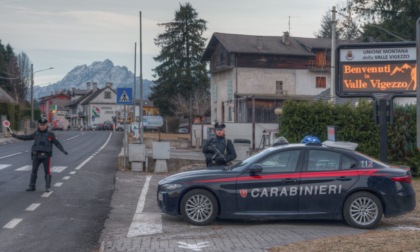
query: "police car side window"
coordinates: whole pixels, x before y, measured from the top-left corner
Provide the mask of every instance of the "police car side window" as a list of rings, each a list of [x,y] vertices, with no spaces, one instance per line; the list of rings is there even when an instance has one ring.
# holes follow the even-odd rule
[[[342,155],[341,154],[329,151],[317,150],[310,150],[309,153],[308,167],[308,171],[322,171],[339,170],[340,168],[340,159]]]
[[[343,155],[341,169],[345,170],[346,169],[351,169],[356,167],[357,163],[356,161]]]
[[[296,168],[298,162],[300,151],[298,150],[295,150],[291,151],[284,151],[273,155],[266,159],[261,162],[261,164],[263,167],[263,173],[284,172],[294,172]]]

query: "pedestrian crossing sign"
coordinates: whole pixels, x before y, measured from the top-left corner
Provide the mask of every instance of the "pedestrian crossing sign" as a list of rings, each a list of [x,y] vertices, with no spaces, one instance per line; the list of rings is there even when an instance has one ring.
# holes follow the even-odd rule
[[[133,101],[132,88],[117,88],[117,104],[133,104]]]

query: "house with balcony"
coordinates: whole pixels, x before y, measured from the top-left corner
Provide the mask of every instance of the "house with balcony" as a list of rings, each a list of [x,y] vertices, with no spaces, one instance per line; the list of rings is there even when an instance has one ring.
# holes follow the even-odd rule
[[[202,60],[209,62],[211,77],[211,121],[220,121],[236,123],[248,123],[253,122],[274,123],[278,121],[274,110],[281,108],[283,103],[288,99],[301,100],[311,99],[325,91],[331,87],[330,74],[331,40],[325,39],[290,37],[287,31],[281,36],[264,36],[218,33],[213,34],[202,56]]]
[[[67,106],[69,111],[67,117],[70,121],[71,127],[78,128],[92,128],[94,124],[104,123],[106,121],[111,121],[115,123],[124,121],[123,120],[125,114],[126,120],[131,123],[134,113],[134,106],[125,106],[116,103],[117,99],[117,95],[112,83],[106,83],[103,88],[98,88],[97,82],[86,82],[86,90],[74,89],[72,91],[71,97],[72,101]],[[142,100],[143,104],[143,115],[152,116],[159,115],[158,109],[154,106],[152,102],[147,100]],[[140,100],[136,100],[136,108],[135,113],[137,121],[139,121],[139,116]],[[126,110],[124,114],[124,106]]]
[[[69,118],[71,127],[82,128],[86,128],[91,127],[95,124],[102,123],[106,121],[112,121],[115,116],[117,110],[116,101],[116,92],[112,87],[112,83],[106,83],[105,87],[99,89],[96,82],[92,82],[92,89],[90,82],[86,82],[86,90],[80,90],[72,89],[72,100],[70,104],[68,104],[69,112],[67,116]]]

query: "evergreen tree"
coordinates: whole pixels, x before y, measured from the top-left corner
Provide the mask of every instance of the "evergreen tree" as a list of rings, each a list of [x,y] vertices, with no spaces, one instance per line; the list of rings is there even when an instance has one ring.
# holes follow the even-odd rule
[[[5,46],[2,44],[0,39],[0,87],[16,100],[16,102],[21,104],[25,102],[25,100],[29,83],[30,77],[29,59],[25,53],[21,53],[17,57],[12,47],[9,43]]]
[[[172,22],[157,24],[165,27],[165,32],[158,35],[155,39],[155,44],[161,48],[160,54],[153,59],[161,64],[153,70],[157,79],[155,81],[156,85],[150,89],[152,92],[149,98],[159,109],[161,114],[165,116],[173,115],[174,109],[171,109],[171,99],[175,97],[179,94],[188,99],[193,103],[193,92],[196,90],[204,90],[208,91],[209,85],[209,81],[206,68],[206,63],[200,60],[205,48],[205,40],[202,35],[206,29],[206,21],[198,18],[198,14],[190,4],[186,3],[185,5],[180,4],[180,9],[175,12],[175,18]]]
[[[358,26],[356,22],[352,17],[352,13],[347,9],[347,13],[343,13],[344,8],[337,8],[339,9],[336,15],[336,39],[348,40],[352,40],[357,38],[359,34],[359,30]],[[330,10],[323,15],[321,22],[321,27],[319,31],[314,33],[315,37],[320,38],[328,38],[328,39],[332,37],[332,14]]]
[[[420,0],[358,0],[351,0],[348,6],[351,10],[358,14],[360,19],[364,20],[363,30],[361,39],[364,41],[398,41],[405,40],[414,41],[416,37],[416,31],[415,27],[417,19],[420,17]]]

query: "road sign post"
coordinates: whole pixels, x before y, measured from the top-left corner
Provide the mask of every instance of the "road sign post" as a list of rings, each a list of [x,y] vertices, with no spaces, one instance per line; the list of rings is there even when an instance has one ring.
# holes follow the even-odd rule
[[[126,124],[126,105],[132,105],[133,103],[133,95],[132,88],[117,88],[117,104],[125,105],[124,106],[124,120],[123,118],[124,128]],[[127,153],[128,140],[127,133],[124,129],[124,168],[125,170],[126,157],[128,156]]]

